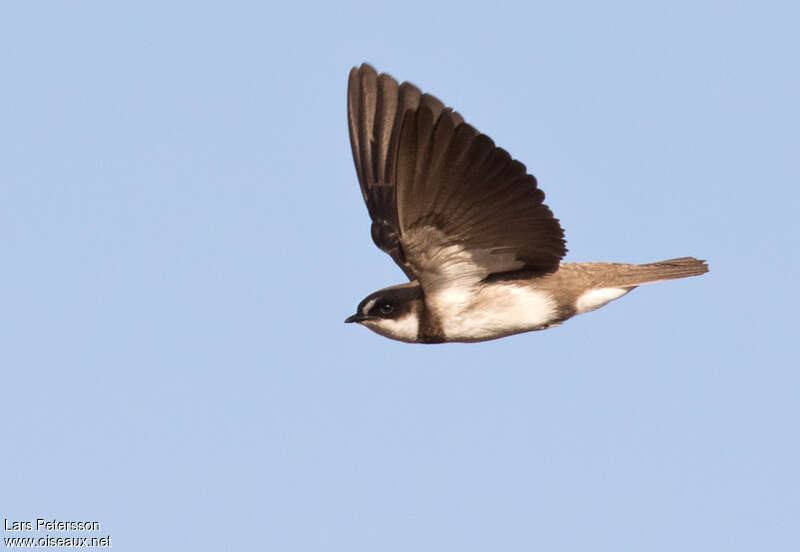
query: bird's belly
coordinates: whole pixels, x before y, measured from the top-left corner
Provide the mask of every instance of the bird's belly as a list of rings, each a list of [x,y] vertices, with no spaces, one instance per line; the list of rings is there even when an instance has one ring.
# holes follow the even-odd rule
[[[437,317],[446,341],[483,341],[523,332],[544,328],[553,323],[557,318],[556,302],[548,292],[536,289],[528,285],[521,285],[514,283],[496,283],[483,285],[471,290],[456,290],[441,292],[430,298],[430,303]]]

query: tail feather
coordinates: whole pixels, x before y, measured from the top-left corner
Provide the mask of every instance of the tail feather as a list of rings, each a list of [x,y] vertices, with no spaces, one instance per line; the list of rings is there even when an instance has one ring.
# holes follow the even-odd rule
[[[652,263],[637,265],[629,265],[628,269],[619,273],[615,285],[622,287],[636,286],[642,284],[702,275],[709,270],[705,261],[690,257],[683,257]]]
[[[618,263],[562,263],[557,272],[537,280],[537,285],[553,294],[557,299],[560,314],[564,319],[599,308],[611,301],[624,295],[638,286],[644,284],[702,275],[709,271],[706,262],[692,257],[684,257],[657,262],[638,265]]]

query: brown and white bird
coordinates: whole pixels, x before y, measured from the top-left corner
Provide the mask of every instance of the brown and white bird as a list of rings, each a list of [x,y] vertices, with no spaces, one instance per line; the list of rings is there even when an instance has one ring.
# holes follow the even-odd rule
[[[350,71],[348,87],[348,115],[351,146],[362,193],[372,220],[371,235],[376,245],[391,256],[411,281],[379,290],[366,297],[346,322],[358,322],[379,334],[400,341],[426,343],[483,341],[555,326],[573,316],[592,311],[624,295],[641,284],[700,275],[709,271],[704,261],[687,257],[640,265],[611,263],[561,263],[566,251],[563,229],[543,201],[545,196],[524,166],[437,99],[407,82],[400,84],[388,74],[378,74],[370,65],[364,64]]]

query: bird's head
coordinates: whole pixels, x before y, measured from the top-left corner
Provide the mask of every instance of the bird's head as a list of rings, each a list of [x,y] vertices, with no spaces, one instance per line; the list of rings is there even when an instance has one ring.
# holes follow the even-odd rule
[[[389,287],[372,293],[362,300],[358,306],[356,313],[346,319],[346,323],[356,322],[383,336],[406,342],[416,342],[418,338],[419,322],[423,306],[423,295],[421,286],[416,282]]]

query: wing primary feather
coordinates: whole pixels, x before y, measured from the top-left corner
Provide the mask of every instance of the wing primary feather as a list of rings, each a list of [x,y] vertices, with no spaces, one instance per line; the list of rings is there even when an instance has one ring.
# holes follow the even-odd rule
[[[377,174],[381,183],[389,184],[389,169],[391,164],[388,156],[383,152],[388,152],[395,124],[395,119],[398,107],[398,87],[396,82],[386,74],[380,74],[377,82],[378,88],[375,127],[376,147],[373,152],[373,164],[377,169]]]
[[[457,255],[459,263],[478,263],[466,272],[499,274],[524,270],[532,274],[554,271],[566,250],[562,229],[546,205],[536,179],[527,173],[525,166],[463,120],[462,116],[431,95],[406,82],[400,84],[388,74],[378,72],[366,63],[350,71],[348,83],[348,118],[352,152],[363,196],[373,222],[371,232],[375,243],[390,255],[411,279],[424,280],[424,275],[413,273],[424,269],[424,258],[436,258],[434,249],[456,244],[472,255]],[[408,242],[407,233],[413,227],[422,231]],[[425,226],[435,227],[435,232],[425,231]]]
[[[361,101],[359,116],[359,125],[361,132],[360,141],[362,149],[362,171],[367,186],[373,186],[376,182],[373,164],[374,128],[377,105],[377,73],[370,67],[362,67],[361,76]]]
[[[355,67],[349,72],[348,87],[348,127],[352,153],[359,182],[363,182],[363,171],[360,159],[360,151],[361,147],[359,127],[359,115],[361,108],[361,98],[360,75],[359,70]],[[362,184],[361,188],[365,200],[367,199],[364,186]]]

